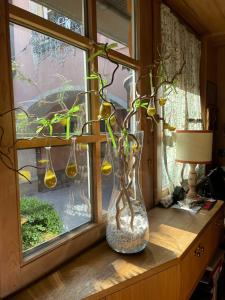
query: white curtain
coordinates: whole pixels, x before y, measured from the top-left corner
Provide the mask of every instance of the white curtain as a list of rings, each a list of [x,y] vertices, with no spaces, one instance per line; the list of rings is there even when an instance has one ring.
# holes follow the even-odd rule
[[[174,90],[167,98],[168,100],[162,112],[166,121],[167,122],[178,129],[202,129],[199,74],[200,68],[201,43],[197,37],[184,25],[180,21],[165,4],[161,4],[161,39],[162,43],[161,50],[164,55],[170,55],[169,59],[165,61],[165,66],[167,73],[172,77],[180,68],[184,60],[185,62],[185,66],[181,75],[177,77],[176,88],[176,93]],[[168,188],[171,192],[176,185],[180,185],[183,179],[187,178],[188,171],[186,165],[175,163],[176,150],[173,135],[175,134],[168,130],[164,130],[162,141],[162,189]]]

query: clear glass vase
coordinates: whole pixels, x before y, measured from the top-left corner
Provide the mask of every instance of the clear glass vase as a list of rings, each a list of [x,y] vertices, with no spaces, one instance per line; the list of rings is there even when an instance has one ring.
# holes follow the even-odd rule
[[[107,216],[106,239],[111,248],[118,252],[127,254],[136,253],[142,251],[148,243],[149,237],[149,226],[148,219],[139,183],[139,168],[143,139],[143,132],[137,132],[137,133],[125,136],[116,135],[117,143],[117,149],[113,148],[110,138],[108,136],[108,141],[112,158],[113,164],[114,184]]]

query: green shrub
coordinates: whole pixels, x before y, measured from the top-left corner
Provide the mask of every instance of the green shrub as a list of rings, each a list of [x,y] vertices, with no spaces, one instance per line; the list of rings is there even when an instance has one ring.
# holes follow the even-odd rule
[[[52,205],[42,200],[32,197],[22,197],[20,203],[20,209],[22,217],[25,221],[22,225],[22,231],[23,251],[36,246],[52,237],[57,235],[61,233],[63,229],[63,225],[61,219],[59,215]]]

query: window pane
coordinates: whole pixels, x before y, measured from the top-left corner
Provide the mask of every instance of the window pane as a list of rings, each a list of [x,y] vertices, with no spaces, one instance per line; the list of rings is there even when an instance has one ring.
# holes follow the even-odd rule
[[[66,28],[81,35],[85,34],[84,24],[83,7],[83,0],[70,1],[54,0],[8,0],[13,4],[21,8],[50,21],[56,24]]]
[[[55,114],[63,114],[74,106],[79,105],[79,111],[73,114],[69,123],[71,133],[75,133],[79,132],[86,118],[86,101],[86,95],[81,95],[77,100],[76,96],[81,92],[86,90],[85,82],[86,70],[86,52],[78,48],[48,36],[12,23],[10,26],[13,79],[14,101],[14,106],[23,108],[28,113],[29,117],[19,110],[16,111],[16,130],[18,138],[33,137],[37,130],[41,130],[39,134],[51,134],[51,127],[53,135],[65,136],[66,126],[66,118],[54,123],[52,120]]]
[[[119,1],[109,0],[97,0],[97,21],[98,41],[102,43],[109,43],[116,42],[119,44],[115,50],[129,56],[134,57],[134,50],[133,43],[134,45],[133,23],[134,25],[133,16],[133,0],[123,0]]]
[[[20,201],[23,251],[26,251],[46,242],[89,222],[92,220],[92,210],[90,190],[89,149],[91,147],[86,144],[76,144],[76,158],[77,174],[73,177],[68,177],[68,173],[65,171],[69,157],[71,146],[52,147],[50,150],[53,169],[57,179],[57,183],[54,188],[46,188],[45,176],[49,158],[45,148],[28,149],[24,150],[18,150],[18,164],[19,168],[24,167],[20,172],[19,179]],[[31,183],[26,180],[29,179]]]
[[[119,67],[115,74],[113,84],[106,89],[103,90],[108,99],[115,105],[116,109],[116,116],[119,123],[121,123],[125,117],[127,113],[127,109],[129,104],[134,98],[135,94],[134,90],[135,74],[134,70],[120,64]],[[103,78],[108,84],[111,80],[112,73],[116,65],[106,59],[100,57],[98,58],[99,72]],[[101,132],[105,132],[105,126],[104,121],[101,121]]]

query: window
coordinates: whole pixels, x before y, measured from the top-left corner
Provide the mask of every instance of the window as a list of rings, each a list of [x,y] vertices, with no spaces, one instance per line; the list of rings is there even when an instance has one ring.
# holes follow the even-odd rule
[[[163,115],[166,123],[176,127],[178,129],[202,129],[202,122],[200,96],[200,85],[199,81],[201,48],[201,43],[196,36],[187,29],[171,11],[166,5],[162,4],[161,7],[161,24],[162,46],[164,53],[173,53],[175,48],[177,52],[177,58],[174,60],[170,59],[165,62],[165,66],[168,74],[173,74],[178,71],[182,64],[182,60],[185,59],[185,66],[183,72],[178,78],[176,85],[176,91],[172,92],[167,98],[168,103],[162,110]],[[175,147],[174,132],[170,132],[169,130],[164,130],[162,140],[162,189],[173,190],[174,186],[179,185],[185,179],[187,179],[188,171],[185,165],[180,163],[175,163],[176,150]]]
[[[47,20],[81,35],[85,35],[85,10],[84,5],[85,1],[81,0],[71,1],[65,1],[62,6],[61,1],[47,0],[11,0],[12,4],[32,13]]]
[[[85,76],[86,72],[86,51],[22,26],[10,24],[11,42],[12,62],[13,78],[14,106],[24,110],[17,110],[15,115],[16,119],[16,137],[21,140],[20,147],[18,147],[18,166],[21,171],[19,178],[19,184],[21,215],[22,247],[25,253],[42,243],[46,242],[91,221],[92,217],[92,198],[90,192],[90,180],[91,168],[90,164],[91,146],[76,144],[76,156],[77,176],[68,176],[66,170],[71,151],[73,151],[73,145],[52,147],[50,153],[57,182],[56,186],[52,189],[45,184],[44,177],[49,163],[45,147],[29,149],[29,142],[24,150],[23,140],[37,136],[38,129],[42,129],[40,134],[62,137],[66,136],[66,120],[62,119],[59,123],[53,124],[42,128],[40,124],[74,105],[78,105],[82,111],[79,115],[71,117],[70,131],[75,134],[79,134],[88,114],[87,107],[88,99],[83,95],[77,96],[86,90]],[[49,216],[45,211],[49,205]],[[55,224],[51,219],[54,212]],[[50,140],[48,146],[52,146]]]
[[[134,32],[133,21],[134,15],[133,11],[134,9],[132,0],[117,1],[111,0],[97,0],[97,23],[98,37],[98,41],[102,43],[106,43],[117,42],[117,45],[116,49],[117,51],[129,56],[134,57]]]
[[[71,120],[71,126],[77,131],[81,130],[81,124],[85,122],[88,114],[87,108],[88,104],[87,96],[79,94],[87,90],[85,78],[87,73],[86,66],[86,62],[87,52],[64,42],[33,30],[14,24],[10,24],[11,53],[14,54],[11,56],[13,76],[14,106],[22,108],[29,115],[29,119],[25,125],[26,116],[21,109],[16,112],[16,133],[18,138],[34,137],[37,129],[40,124],[37,119],[47,118],[56,113],[64,112],[66,108],[70,109],[75,104],[79,105],[83,113]],[[53,135],[61,135],[65,132],[64,119],[59,124],[53,125]],[[45,134],[49,134],[49,129],[43,129]]]
[[[8,153],[10,158],[0,155],[0,188],[1,194],[0,213],[0,235],[5,244],[0,250],[1,260],[1,298],[36,279],[104,237],[105,221],[105,213],[107,209],[112,188],[112,174],[106,176],[101,173],[101,164],[106,154],[106,136],[103,124],[94,123],[86,128],[83,135],[79,136],[83,122],[99,118],[99,100],[94,93],[82,93],[86,91],[98,88],[97,81],[86,79],[93,72],[99,72],[109,80],[113,65],[102,56],[90,62],[87,58],[97,50],[96,42],[118,42],[118,47],[110,51],[110,56],[120,64],[114,83],[107,91],[108,96],[120,110],[121,121],[129,102],[135,97],[133,84],[136,74],[144,64],[151,63],[148,54],[139,60],[135,58],[136,40],[134,14],[137,10],[139,19],[141,8],[135,10],[136,4],[144,5],[142,1],[121,1],[116,12],[117,1],[107,1],[108,19],[105,23],[105,28],[101,22],[103,5],[98,1],[9,0],[0,2],[1,17],[0,22],[0,42],[2,46],[0,58],[1,72],[0,94],[2,99],[0,110],[1,143],[3,155]],[[78,107],[80,113],[54,123],[48,121],[61,112]],[[68,164],[73,146],[76,150],[76,168],[70,172],[77,172],[77,176],[68,176]],[[151,178],[147,154],[143,164],[143,178]],[[112,22],[113,18],[120,24],[124,24],[123,31],[117,33]],[[47,184],[46,172],[54,169],[53,178]],[[20,170],[20,174],[6,168],[5,164]],[[139,53],[143,52],[145,48],[142,40]],[[146,90],[146,84],[142,83],[139,91]],[[147,194],[146,198],[150,206],[153,201]],[[151,28],[151,19],[148,15],[147,19]],[[12,109],[14,113],[6,113]],[[152,182],[147,187],[148,192]]]

